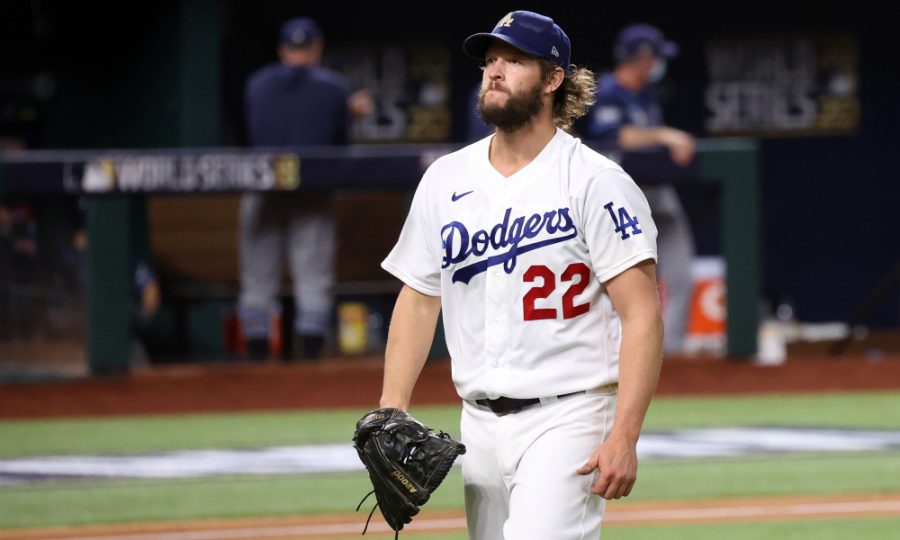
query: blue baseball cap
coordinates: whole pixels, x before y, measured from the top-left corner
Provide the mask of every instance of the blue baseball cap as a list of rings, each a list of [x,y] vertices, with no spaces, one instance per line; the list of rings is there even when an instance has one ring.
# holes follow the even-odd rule
[[[475,33],[464,40],[463,48],[468,56],[482,61],[492,40],[498,39],[530,55],[547,60],[560,66],[569,74],[571,47],[568,35],[550,18],[530,11],[512,11],[502,18],[490,33]]]
[[[301,17],[288,20],[282,25],[280,33],[280,43],[286,45],[298,47],[305,47],[317,40],[322,38],[323,35],[319,27],[313,19],[308,17]]]
[[[658,57],[665,58],[671,58],[677,56],[679,52],[679,46],[674,42],[665,40],[661,31],[657,28],[648,24],[634,24],[626,27],[618,34],[614,50],[614,55],[617,60],[622,61],[633,58],[645,49]]]

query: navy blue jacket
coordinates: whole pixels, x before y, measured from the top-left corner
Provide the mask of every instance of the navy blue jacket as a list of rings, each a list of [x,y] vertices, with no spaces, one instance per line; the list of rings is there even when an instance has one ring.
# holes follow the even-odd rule
[[[607,73],[599,78],[596,96],[596,103],[588,113],[576,123],[576,130],[585,140],[618,142],[619,130],[626,125],[633,125],[641,127],[657,127],[663,125],[662,112],[657,100],[654,87],[648,84],[637,93],[630,91],[619,84],[612,73]]]
[[[266,66],[256,72],[248,79],[245,90],[245,103],[250,143],[255,146],[297,146],[346,144],[348,139],[349,112],[347,102],[350,95],[349,84],[341,75],[321,66],[307,67],[296,67],[278,63]]]

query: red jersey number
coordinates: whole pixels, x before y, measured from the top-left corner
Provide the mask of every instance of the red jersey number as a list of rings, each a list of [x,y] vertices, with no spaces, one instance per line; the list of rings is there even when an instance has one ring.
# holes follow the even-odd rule
[[[540,278],[543,285],[534,287],[527,292],[523,299],[524,321],[532,320],[555,319],[557,315],[555,309],[551,308],[535,308],[535,300],[547,298],[552,293],[556,286],[555,275],[548,267],[541,265],[530,266],[523,276],[523,281],[531,283]]]
[[[543,265],[533,265],[523,274],[523,282],[532,283],[540,279],[541,284],[531,288],[525,295],[523,299],[523,308],[524,320],[528,321],[533,320],[557,319],[557,310],[553,308],[535,308],[535,301],[548,298],[556,288],[556,276],[549,268]],[[582,262],[570,264],[561,275],[561,282],[575,282],[567,289],[562,298],[563,319],[570,319],[581,315],[589,311],[590,303],[575,305],[575,297],[582,293],[588,286],[591,274],[589,267]]]

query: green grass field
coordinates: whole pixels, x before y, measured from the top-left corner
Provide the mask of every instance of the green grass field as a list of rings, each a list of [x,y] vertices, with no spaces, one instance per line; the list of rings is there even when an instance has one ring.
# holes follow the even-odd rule
[[[267,476],[234,476],[225,478],[155,481],[52,481],[0,488],[0,529],[62,525],[184,519],[245,517],[350,512],[369,488],[364,472],[356,473]],[[0,422],[0,458],[77,454],[123,454],[194,448],[250,448],[274,445],[349,442],[355,422],[364,410],[349,410]],[[900,452],[834,454],[818,453],[693,460],[648,460],[641,465],[639,480],[629,502],[822,494],[900,493]],[[656,399],[645,424],[648,431],[690,427],[781,426],[900,429],[900,392],[875,393]],[[659,526],[610,527],[603,537],[632,540],[655,538],[679,539],[846,538],[894,538],[900,518],[853,519],[705,525]],[[428,509],[462,509],[461,481],[458,472],[452,473],[429,504]],[[458,424],[458,407],[423,407],[411,410],[421,421],[453,431]],[[458,539],[465,535],[403,535],[407,539]]]

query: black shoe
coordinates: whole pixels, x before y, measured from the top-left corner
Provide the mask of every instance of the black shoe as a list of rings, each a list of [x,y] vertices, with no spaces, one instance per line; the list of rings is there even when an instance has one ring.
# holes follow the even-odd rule
[[[260,362],[266,360],[269,356],[270,349],[269,340],[266,338],[252,338],[247,340],[247,355],[249,359]]]
[[[322,335],[304,334],[296,335],[297,338],[295,342],[298,346],[295,349],[295,355],[300,358],[307,361],[313,361],[321,358],[325,340]]]

